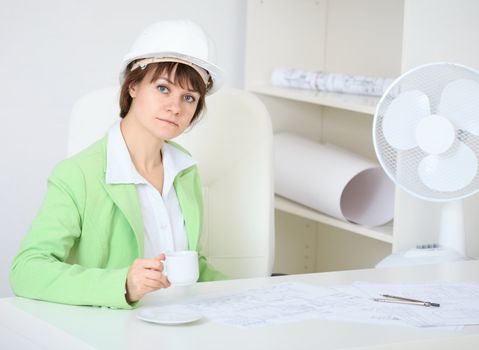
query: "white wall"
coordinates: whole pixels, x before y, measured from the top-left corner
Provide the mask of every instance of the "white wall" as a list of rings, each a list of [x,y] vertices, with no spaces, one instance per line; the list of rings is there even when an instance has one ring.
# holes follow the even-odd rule
[[[46,180],[53,166],[66,155],[68,117],[73,102],[88,91],[117,83],[119,62],[139,32],[147,25],[158,20],[174,18],[189,18],[200,24],[216,43],[219,65],[225,70],[227,77],[226,85],[241,87],[243,75],[245,0],[177,0],[173,1],[147,0],[41,0],[26,0],[12,1],[0,0],[0,155],[2,171],[0,171],[0,217],[1,221],[0,238],[0,297],[12,295],[8,280],[8,272],[11,261],[22,239],[39,207],[46,188]]]

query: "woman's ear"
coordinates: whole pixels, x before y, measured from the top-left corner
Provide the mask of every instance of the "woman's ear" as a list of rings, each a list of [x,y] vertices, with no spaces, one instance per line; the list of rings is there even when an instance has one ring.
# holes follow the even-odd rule
[[[129,93],[131,98],[135,98],[136,97],[137,89],[137,84],[138,86],[137,82],[131,82],[129,85],[128,90],[129,88]]]

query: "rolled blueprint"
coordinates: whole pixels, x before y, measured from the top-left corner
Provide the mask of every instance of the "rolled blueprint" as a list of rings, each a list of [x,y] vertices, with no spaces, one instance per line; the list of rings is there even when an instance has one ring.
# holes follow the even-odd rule
[[[321,212],[343,220],[367,226],[375,226],[385,224],[393,218],[394,212],[394,186],[380,166],[374,162],[333,145],[318,143],[290,133],[281,133],[274,136],[274,160],[275,190],[277,194]]]
[[[281,68],[273,70],[271,81],[273,86],[305,89],[332,92],[336,92],[375,96],[381,96],[392,83],[393,79],[380,78],[334,73],[308,71],[296,69],[287,69]]]

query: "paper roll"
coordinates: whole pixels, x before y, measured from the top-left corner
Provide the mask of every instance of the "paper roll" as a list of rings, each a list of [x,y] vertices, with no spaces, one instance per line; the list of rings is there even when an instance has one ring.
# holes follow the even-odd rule
[[[276,68],[272,73],[271,82],[273,86],[314,90],[355,94],[374,96],[381,96],[393,82],[393,79],[389,79],[377,77],[372,77],[324,72],[308,71],[297,69]]]
[[[337,218],[366,226],[375,226],[385,224],[393,218],[394,212],[394,185],[378,164],[336,146],[321,144],[290,133],[275,134],[274,144],[275,191],[280,195],[324,213]]]

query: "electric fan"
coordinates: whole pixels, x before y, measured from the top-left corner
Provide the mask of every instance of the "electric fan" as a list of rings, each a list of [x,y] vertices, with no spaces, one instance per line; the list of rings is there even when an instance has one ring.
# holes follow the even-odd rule
[[[376,110],[373,125],[373,143],[379,162],[387,174],[397,186],[414,196],[427,201],[441,202],[441,217],[439,225],[438,241],[433,243],[434,250],[414,249],[390,255],[379,263],[378,267],[416,263],[428,263],[442,261],[460,260],[466,258],[465,237],[461,200],[479,191],[478,157],[479,153],[479,72],[465,66],[452,63],[440,62],[423,65],[413,69],[400,76],[388,89],[381,98]]]

